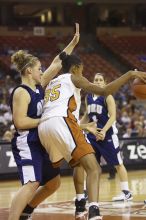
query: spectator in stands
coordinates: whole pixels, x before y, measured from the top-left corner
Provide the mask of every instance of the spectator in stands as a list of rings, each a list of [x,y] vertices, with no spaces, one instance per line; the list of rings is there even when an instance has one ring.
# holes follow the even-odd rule
[[[125,133],[123,134],[123,138],[130,138],[132,134],[132,129],[131,128],[127,128]]]
[[[15,131],[15,129],[14,125],[11,125],[9,130],[6,130],[4,134],[3,135],[2,140],[6,141],[11,142],[12,139]]]
[[[131,123],[131,119],[126,111],[125,110],[122,114],[121,118],[121,122],[126,125],[129,125]]]

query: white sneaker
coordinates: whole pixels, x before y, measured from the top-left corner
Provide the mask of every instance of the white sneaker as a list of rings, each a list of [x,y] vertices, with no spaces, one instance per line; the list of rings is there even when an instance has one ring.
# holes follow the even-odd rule
[[[130,191],[126,194],[122,191],[123,192],[119,195],[112,198],[113,203],[114,202],[119,201],[131,201],[133,199],[132,195]]]

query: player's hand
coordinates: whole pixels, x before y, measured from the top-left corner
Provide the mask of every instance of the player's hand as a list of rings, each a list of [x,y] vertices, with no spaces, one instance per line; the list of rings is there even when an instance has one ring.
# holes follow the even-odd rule
[[[87,124],[87,126],[86,130],[91,133],[95,135],[96,135],[97,130],[97,126],[96,122],[91,122]]]
[[[102,140],[102,142],[105,138],[106,132],[103,130],[99,128],[97,128],[97,131],[95,137],[96,135],[96,139],[97,141]]]
[[[138,78],[144,82],[145,84],[146,82],[146,72],[138,71],[136,68],[134,71],[130,71],[131,77],[134,78]]]
[[[75,34],[72,41],[74,45],[75,44],[76,45],[79,41],[80,37],[79,28],[79,24],[77,23],[75,23]]]

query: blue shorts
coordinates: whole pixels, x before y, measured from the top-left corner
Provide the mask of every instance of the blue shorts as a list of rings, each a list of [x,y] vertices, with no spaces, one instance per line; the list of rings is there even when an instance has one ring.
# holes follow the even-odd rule
[[[118,165],[123,164],[123,159],[122,161],[119,145],[119,140],[117,136],[118,135],[113,134],[113,135],[107,138],[106,138],[102,141],[96,141],[95,136],[89,133],[90,134],[87,134],[88,139],[90,142],[96,153],[95,155],[98,162],[100,163],[100,157],[103,156],[103,157],[107,163],[113,166],[114,166]]]
[[[59,174],[60,174],[60,169],[58,168],[53,168],[52,164],[46,151],[38,140],[38,142],[25,143],[25,142],[19,144],[15,139],[12,142],[12,150],[18,169],[19,176],[22,184],[25,184],[29,182],[37,181],[42,185],[43,185],[55,177]]]

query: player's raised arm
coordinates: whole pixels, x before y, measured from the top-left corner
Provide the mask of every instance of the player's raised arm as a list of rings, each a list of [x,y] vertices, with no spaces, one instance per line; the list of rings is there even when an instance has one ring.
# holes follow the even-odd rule
[[[54,59],[51,64],[43,74],[42,79],[42,83],[41,83],[44,88],[50,81],[52,79],[57,75],[61,68],[62,67],[60,57],[59,59],[59,55],[57,55]],[[63,51],[67,53],[67,54],[71,54],[75,46],[78,44],[80,36],[79,31],[79,24],[77,23],[76,22],[75,27],[76,29],[75,34],[72,40],[71,41]]]

